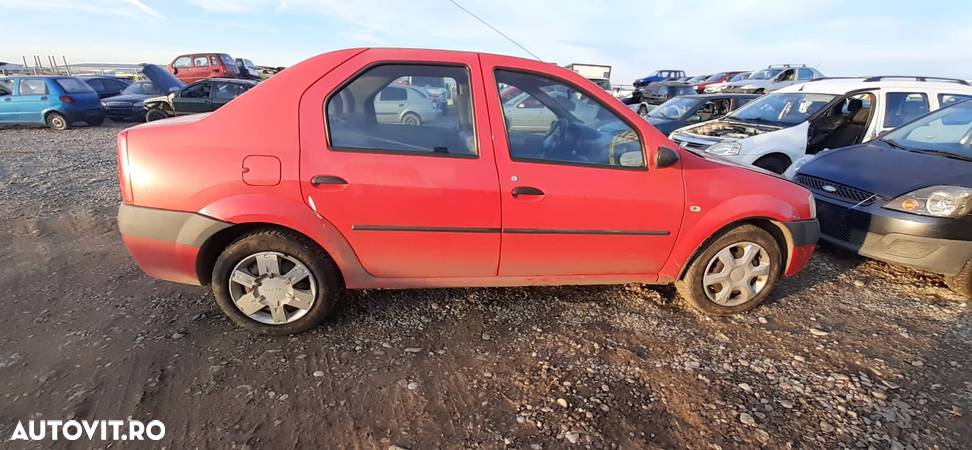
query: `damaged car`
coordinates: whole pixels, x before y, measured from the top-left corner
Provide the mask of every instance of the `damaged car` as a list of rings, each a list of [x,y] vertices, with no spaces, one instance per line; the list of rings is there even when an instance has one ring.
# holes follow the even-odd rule
[[[820,71],[805,65],[796,65],[784,64],[782,65],[772,65],[763,71],[758,72],[760,78],[749,78],[743,81],[737,82],[730,85],[723,89],[723,92],[765,94],[792,85],[801,83],[825,77]],[[764,77],[763,74],[770,75]]]
[[[972,95],[972,87],[966,81],[920,77],[871,77],[861,78],[820,80],[784,88],[760,98],[718,120],[686,127],[673,132],[670,137],[682,147],[695,149],[745,165],[752,165],[777,173],[783,173],[791,164],[805,155],[869,141],[879,135],[932,110],[938,109],[948,99]]]
[[[656,82],[638,89],[640,99],[637,103],[633,102],[625,102],[629,108],[644,117],[653,109],[669,100],[680,96],[696,94],[695,88],[687,83],[668,81],[666,82]]]
[[[741,107],[750,101],[760,96],[752,94],[702,94],[700,95],[687,95],[674,98],[653,109],[644,116],[655,128],[666,135],[677,129],[693,124],[707,121],[719,118]]]
[[[795,181],[812,191],[815,196],[823,240],[866,257],[943,275],[948,286],[966,298],[972,299],[972,169],[972,101],[962,101],[919,118],[865,144],[824,152],[798,170]]]
[[[253,80],[212,78],[199,81],[167,95],[144,100],[144,113],[146,122],[182,115],[209,112],[214,111],[258,84]]]
[[[118,95],[103,99],[102,104],[107,112],[107,117],[114,121],[141,121],[145,119],[145,100],[167,95],[182,88],[186,85],[162,67],[154,64],[143,64],[139,72],[146,80],[136,81],[128,86]]]

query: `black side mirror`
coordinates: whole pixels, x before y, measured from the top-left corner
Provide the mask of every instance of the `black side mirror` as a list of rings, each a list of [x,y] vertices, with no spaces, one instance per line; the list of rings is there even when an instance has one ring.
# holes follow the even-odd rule
[[[679,162],[680,158],[678,152],[666,147],[659,147],[659,148],[655,156],[655,168],[664,168],[672,166]]]

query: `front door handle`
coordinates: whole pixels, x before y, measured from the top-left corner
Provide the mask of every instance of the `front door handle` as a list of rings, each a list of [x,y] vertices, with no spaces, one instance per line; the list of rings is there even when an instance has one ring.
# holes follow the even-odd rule
[[[325,185],[344,185],[348,184],[346,180],[342,178],[337,176],[323,175],[317,175],[312,178],[310,182],[312,186]]]
[[[525,195],[536,196],[540,196],[545,195],[543,191],[537,188],[533,187],[528,187],[525,186],[521,187],[515,187],[512,191],[513,196]]]

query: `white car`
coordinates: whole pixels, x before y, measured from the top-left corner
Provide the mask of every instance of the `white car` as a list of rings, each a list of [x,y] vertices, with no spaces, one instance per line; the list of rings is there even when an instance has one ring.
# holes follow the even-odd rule
[[[704,88],[704,93],[719,93],[723,91],[730,83],[734,83],[746,80],[752,75],[752,72],[744,72],[737,74],[725,81],[710,84]]]
[[[389,85],[380,91],[374,101],[374,106],[377,122],[387,124],[397,124],[418,126],[436,119],[443,115],[441,108],[433,102],[425,90],[413,86]]]
[[[783,88],[759,98],[720,119],[682,128],[671,133],[670,138],[683,148],[723,158],[739,164],[752,165],[781,174],[795,161],[808,154],[869,141],[882,133],[953,102],[972,99],[972,87],[966,81],[920,77],[871,77],[861,78],[819,80]]]

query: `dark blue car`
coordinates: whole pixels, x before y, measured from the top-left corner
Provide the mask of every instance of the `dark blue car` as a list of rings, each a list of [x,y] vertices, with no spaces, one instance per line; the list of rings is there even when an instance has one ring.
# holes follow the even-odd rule
[[[46,125],[53,129],[64,130],[79,122],[85,122],[90,125],[97,126],[103,123],[105,116],[105,110],[101,104],[97,94],[92,88],[77,78],[62,76],[10,76],[0,78],[0,124],[33,124]]]
[[[118,95],[104,99],[103,104],[107,111],[107,116],[114,121],[144,121],[146,112],[143,102],[147,99],[163,96],[181,89],[185,84],[159,65],[145,64],[140,71],[147,80],[137,81],[130,85]]]
[[[871,142],[823,152],[800,168],[794,179],[814,193],[823,240],[867,257],[944,275],[946,283],[954,290],[968,298],[972,298],[972,156],[972,101],[964,101],[938,110],[901,126]]]
[[[108,76],[78,76],[77,78],[82,80],[98,93],[99,98],[104,98],[118,95],[129,85],[128,81],[116,77]]]
[[[651,83],[663,81],[676,80],[685,76],[685,72],[681,70],[659,70],[654,73],[646,77],[641,78],[634,81],[633,84],[635,87],[639,87],[647,85]]]

